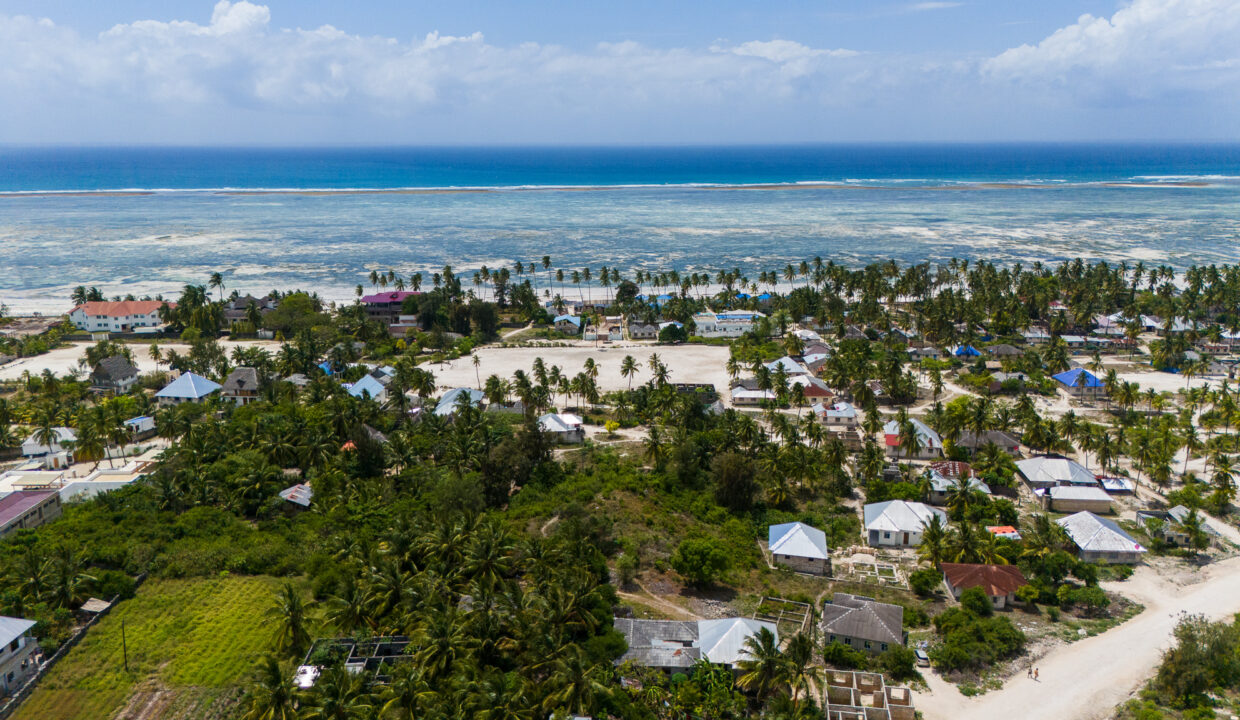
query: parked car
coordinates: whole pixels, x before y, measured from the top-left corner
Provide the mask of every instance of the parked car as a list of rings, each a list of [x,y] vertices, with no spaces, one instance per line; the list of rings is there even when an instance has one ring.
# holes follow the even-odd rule
[[[915,650],[916,665],[920,667],[930,667],[930,660],[926,652],[920,649]]]

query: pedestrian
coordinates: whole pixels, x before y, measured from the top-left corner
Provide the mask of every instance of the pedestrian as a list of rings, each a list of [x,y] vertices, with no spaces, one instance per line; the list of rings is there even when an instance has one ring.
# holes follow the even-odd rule
[[[1038,681],[1039,677],[1039,669],[1035,668],[1033,672],[1033,676],[1035,681]]]
[[[1034,666],[1030,665],[1027,668],[1027,677],[1032,679],[1033,675],[1033,667]]]

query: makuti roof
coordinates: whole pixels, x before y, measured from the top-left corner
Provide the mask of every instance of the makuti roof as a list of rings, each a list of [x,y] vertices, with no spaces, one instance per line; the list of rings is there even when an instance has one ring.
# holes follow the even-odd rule
[[[1143,553],[1147,550],[1111,520],[1105,519],[1087,511],[1082,511],[1057,521],[1073,541],[1082,551],[1105,552]]]
[[[1084,368],[1075,368],[1052,376],[1055,380],[1068,387],[1102,387],[1103,383],[1099,378]]]
[[[799,522],[793,522],[770,526],[768,531],[769,547],[771,553],[789,556],[817,559],[829,559],[829,550],[824,531]]]
[[[221,385],[191,372],[185,373],[156,393],[155,398],[190,399],[201,399],[221,389]]]

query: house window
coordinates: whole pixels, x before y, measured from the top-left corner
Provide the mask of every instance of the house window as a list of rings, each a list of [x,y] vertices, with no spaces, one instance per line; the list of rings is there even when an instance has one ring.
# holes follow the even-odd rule
[[[883,535],[884,539],[888,539],[891,537],[890,532],[884,532]]]
[[[887,652],[888,647],[887,643],[882,643],[881,646],[881,650],[885,652],[886,650]]]
[[[869,641],[864,641],[864,646],[867,650],[871,649],[871,642]]]
[[[836,640],[836,636],[833,634],[831,634],[829,638],[829,642],[835,642]]]
[[[852,645],[852,641],[851,638],[846,637],[845,639],[844,637],[844,644],[850,646]]]
[[[12,641],[9,646],[9,650],[15,651],[19,648],[20,644],[20,638],[19,638]]]

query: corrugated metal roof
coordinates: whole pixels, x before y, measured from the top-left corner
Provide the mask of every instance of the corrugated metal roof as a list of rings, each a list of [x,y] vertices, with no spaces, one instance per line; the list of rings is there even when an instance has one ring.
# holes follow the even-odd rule
[[[775,554],[816,559],[829,559],[829,550],[824,531],[799,522],[794,522],[770,526],[768,533],[770,553]]]
[[[938,515],[945,524],[948,518],[942,511],[918,502],[899,500],[893,500],[864,505],[865,529],[896,532],[920,532],[933,516]]]
[[[1147,550],[1111,520],[1105,519],[1086,511],[1082,511],[1057,521],[1077,546],[1083,551],[1096,552],[1106,552],[1143,553]]]

